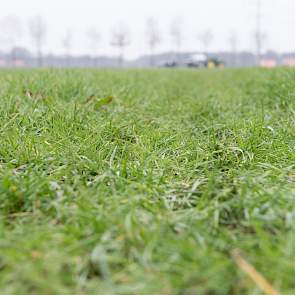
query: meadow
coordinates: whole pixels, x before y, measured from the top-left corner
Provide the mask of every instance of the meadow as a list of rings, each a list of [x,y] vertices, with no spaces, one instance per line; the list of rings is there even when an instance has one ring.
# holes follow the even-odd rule
[[[259,287],[238,264],[233,253],[237,253],[256,269],[282,294],[295,294],[295,69],[266,69],[185,70],[164,69],[152,70],[41,70],[1,70],[0,76],[0,295],[29,294],[47,295],[64,294],[128,294],[203,295],[263,294]]]

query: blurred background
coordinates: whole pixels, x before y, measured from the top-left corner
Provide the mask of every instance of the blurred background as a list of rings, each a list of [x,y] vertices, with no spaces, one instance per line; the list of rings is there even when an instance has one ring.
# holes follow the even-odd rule
[[[295,36],[293,32],[295,25],[295,0],[183,0],[179,1],[159,0],[110,0],[106,1],[96,0],[9,0],[2,4],[0,14],[0,67],[208,67],[245,67],[260,66],[264,67],[295,66]]]

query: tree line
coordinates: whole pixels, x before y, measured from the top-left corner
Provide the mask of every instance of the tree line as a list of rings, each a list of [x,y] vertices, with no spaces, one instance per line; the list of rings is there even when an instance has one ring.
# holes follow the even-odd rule
[[[43,65],[43,59],[47,34],[48,30],[48,26],[40,16],[36,16],[29,21],[27,27],[37,60],[40,67]],[[14,17],[6,17],[0,21],[0,43],[5,44],[12,49],[17,46],[22,34],[23,29],[18,19]],[[117,49],[118,63],[119,66],[123,66],[126,49],[131,43],[131,35],[128,26],[120,23],[111,30],[108,42],[112,46]],[[147,49],[149,50],[150,62],[151,67],[155,65],[154,56],[157,50],[161,44],[163,35],[161,33],[157,19],[151,17],[146,20],[146,28],[144,34]],[[171,44],[171,51],[174,52],[174,60],[178,59],[183,48],[184,34],[183,22],[179,19],[175,19],[171,24],[169,32]],[[102,43],[102,37],[99,31],[96,27],[90,27],[85,34],[89,41],[91,52],[93,56],[98,56],[100,51],[100,47]],[[206,54],[211,50],[211,46],[214,39],[214,33],[209,29],[204,31],[196,37],[202,46],[201,51]],[[64,49],[68,67],[70,64],[70,58],[73,46],[74,33],[68,29],[61,40],[61,44]],[[228,39],[229,49],[232,53],[236,53],[238,49],[238,36],[235,32],[231,32]],[[258,54],[260,54],[262,46],[266,36],[259,31],[255,32],[255,41]]]

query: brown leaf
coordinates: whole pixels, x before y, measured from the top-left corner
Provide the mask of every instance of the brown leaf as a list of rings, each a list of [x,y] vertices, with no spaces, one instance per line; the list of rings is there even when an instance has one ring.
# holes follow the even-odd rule
[[[33,259],[37,259],[41,257],[41,253],[38,251],[33,251],[31,252],[31,256]]]
[[[30,91],[26,91],[25,94],[28,98],[36,100],[43,100],[47,98],[41,93],[39,92],[34,93]]]

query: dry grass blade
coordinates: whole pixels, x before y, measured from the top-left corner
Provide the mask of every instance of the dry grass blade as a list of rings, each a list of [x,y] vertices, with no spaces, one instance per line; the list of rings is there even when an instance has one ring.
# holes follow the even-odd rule
[[[281,295],[263,276],[263,275],[256,270],[253,266],[244,259],[238,250],[235,250],[232,252],[232,256],[234,260],[241,270],[247,274],[256,284],[266,295]]]
[[[33,93],[30,91],[26,91],[25,93],[28,98],[32,99],[33,97]]]
[[[16,217],[24,217],[31,216],[35,214],[34,212],[17,212],[19,213],[15,213],[9,214],[9,217],[15,218]]]
[[[87,104],[93,100],[94,98],[95,100],[95,96],[93,95],[91,95],[87,97],[84,103]]]

